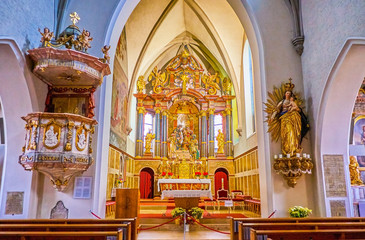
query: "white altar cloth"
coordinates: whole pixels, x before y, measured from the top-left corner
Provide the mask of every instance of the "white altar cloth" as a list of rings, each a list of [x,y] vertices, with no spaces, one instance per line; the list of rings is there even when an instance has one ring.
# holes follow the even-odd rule
[[[196,183],[197,184],[209,184],[209,188],[208,189],[210,192],[211,188],[211,180],[209,179],[159,179],[158,182],[158,191],[160,191],[160,184],[168,183],[169,184],[173,184],[178,183],[182,184],[187,183],[192,184]]]
[[[159,179],[158,182],[158,191],[161,191],[160,184],[206,184],[209,186],[203,190],[193,190],[189,189],[183,190],[163,190],[162,192],[161,199],[163,199],[166,197],[170,198],[174,197],[174,198],[195,197],[208,197],[212,200],[211,185],[211,180],[209,179]]]
[[[162,191],[161,199],[163,200],[165,197],[170,198],[174,197],[175,198],[200,197],[208,197],[211,199],[212,199],[212,195],[211,190],[166,190]]]

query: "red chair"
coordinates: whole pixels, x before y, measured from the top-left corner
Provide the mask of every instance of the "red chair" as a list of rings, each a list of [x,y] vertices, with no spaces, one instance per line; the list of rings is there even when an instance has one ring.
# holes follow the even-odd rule
[[[209,198],[205,198],[204,201],[204,206],[206,211],[208,211],[208,207],[211,206],[212,206],[214,211],[215,211],[216,207],[216,200],[215,198],[211,199]]]
[[[245,199],[241,197],[239,197],[243,195],[243,192],[240,190],[232,190],[231,192],[233,204],[233,209],[234,211],[236,206],[240,206],[242,209],[243,211],[244,207],[244,201]]]
[[[218,210],[220,210],[220,203],[223,202],[224,204],[224,201],[231,200],[229,194],[228,190],[222,189],[221,189],[217,191],[217,200]]]

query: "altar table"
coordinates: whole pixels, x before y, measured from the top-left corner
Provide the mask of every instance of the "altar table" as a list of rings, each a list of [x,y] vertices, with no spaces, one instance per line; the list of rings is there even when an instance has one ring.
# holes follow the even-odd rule
[[[182,198],[194,198],[207,197],[212,199],[211,186],[211,179],[158,179],[158,191],[162,191],[161,199],[164,199],[165,197]]]

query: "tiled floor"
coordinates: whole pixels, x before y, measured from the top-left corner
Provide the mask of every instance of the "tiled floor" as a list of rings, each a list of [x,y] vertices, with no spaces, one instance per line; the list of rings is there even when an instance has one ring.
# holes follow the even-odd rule
[[[177,240],[184,239],[184,233],[181,229],[181,231],[155,231],[149,230],[151,231],[144,231],[140,232],[138,236],[138,240]],[[192,232],[187,232],[185,236],[185,240],[209,240],[207,239],[216,240],[223,240],[230,239],[230,235],[226,234],[223,234],[210,231],[190,231]]]

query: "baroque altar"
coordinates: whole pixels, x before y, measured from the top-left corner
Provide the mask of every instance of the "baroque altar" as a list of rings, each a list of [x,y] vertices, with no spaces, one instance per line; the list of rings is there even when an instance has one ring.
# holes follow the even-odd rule
[[[160,69],[154,67],[152,71],[139,77],[137,81],[137,91],[134,95],[137,101],[136,163],[146,166],[159,162],[155,173],[161,178],[167,174],[174,179],[192,179],[204,173],[208,177],[212,178],[214,174],[209,174],[209,162],[217,159],[222,160],[233,160],[233,137],[232,102],[235,98],[232,83],[227,73],[220,69],[207,68],[193,55],[191,45],[182,45],[176,55]],[[145,130],[145,121],[147,113],[153,117],[153,126]],[[215,127],[215,118],[221,118],[220,128]]]

